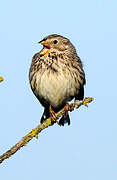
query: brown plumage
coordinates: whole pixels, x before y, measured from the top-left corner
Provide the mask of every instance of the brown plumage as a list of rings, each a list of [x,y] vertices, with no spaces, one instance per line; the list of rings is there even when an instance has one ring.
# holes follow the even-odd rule
[[[55,34],[53,34],[46,37],[41,41],[39,42],[43,45],[43,49],[38,53],[33,56],[29,74],[29,76],[30,84],[33,92],[45,109],[41,119],[41,123],[47,118],[51,116],[50,111],[50,105],[55,112],[59,111],[62,108],[71,100],[74,98],[78,100],[82,100],[84,96],[85,72],[84,74],[82,63],[76,52],[75,48],[70,41],[70,40],[62,36]],[[70,121],[68,113],[67,113],[60,119],[59,123],[60,125],[64,125],[67,121],[70,125]]]

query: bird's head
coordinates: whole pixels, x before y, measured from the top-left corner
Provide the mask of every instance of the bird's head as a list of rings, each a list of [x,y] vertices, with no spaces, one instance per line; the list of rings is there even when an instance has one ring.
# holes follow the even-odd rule
[[[70,40],[60,35],[55,34],[51,34],[53,35],[50,35],[46,37],[38,43],[41,43],[43,45],[43,49],[40,51],[40,55],[44,55],[50,52],[57,52],[55,51],[60,52],[68,51],[71,52],[72,50],[72,53],[75,49],[71,42],[70,41]]]

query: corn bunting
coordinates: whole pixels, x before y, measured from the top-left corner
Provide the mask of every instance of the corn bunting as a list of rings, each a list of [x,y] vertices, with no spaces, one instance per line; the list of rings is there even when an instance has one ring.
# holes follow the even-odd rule
[[[75,47],[72,44],[69,39],[60,35],[54,34],[53,34],[46,37],[38,43],[40,43],[43,45],[43,49],[39,52],[37,53],[33,56],[31,65],[29,73],[29,77],[31,88],[33,92],[40,102],[44,108],[44,112],[41,119],[41,123],[43,123],[47,118],[51,117],[51,119],[57,120],[57,121],[60,125],[64,125],[64,123],[68,123],[69,126],[70,122],[70,119],[68,113],[68,111],[70,107],[68,103],[68,102],[74,98],[77,100],[82,100],[84,96],[85,73],[84,72],[82,63],[78,55],[77,55]],[[55,112],[57,112],[63,108],[64,106],[65,111],[65,115],[61,117],[59,121],[56,119]]]

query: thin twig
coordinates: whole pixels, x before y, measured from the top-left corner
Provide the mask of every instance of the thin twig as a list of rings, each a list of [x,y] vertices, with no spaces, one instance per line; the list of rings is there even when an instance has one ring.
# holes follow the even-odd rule
[[[0,76],[0,82],[2,82],[4,80],[2,76]]]
[[[38,138],[38,134],[43,130],[49,126],[51,126],[55,123],[57,122],[55,120],[54,123],[52,123],[51,118],[49,118],[41,124],[39,125],[34,129],[33,128],[31,132],[30,132],[18,142],[10,149],[0,156],[0,163],[1,163],[6,159],[8,158],[15,153],[22,147],[24,146],[34,137]],[[89,103],[93,101],[93,98],[92,97],[88,97],[81,101],[75,101],[74,103],[70,104],[70,108],[71,110],[69,111],[72,111],[77,108],[78,108],[82,105],[86,105],[84,106],[88,107],[87,103]],[[64,108],[61,110],[57,113],[56,112],[56,117],[58,118],[62,116],[65,113]]]

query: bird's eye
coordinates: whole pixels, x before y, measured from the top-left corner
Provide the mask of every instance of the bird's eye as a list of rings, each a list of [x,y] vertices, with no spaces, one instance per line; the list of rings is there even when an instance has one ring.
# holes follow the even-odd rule
[[[56,40],[54,40],[53,43],[56,44],[59,42]]]

